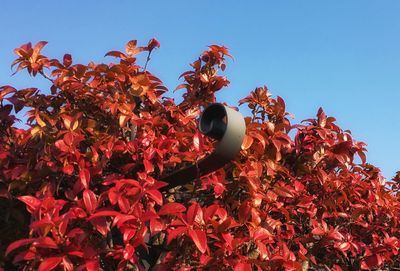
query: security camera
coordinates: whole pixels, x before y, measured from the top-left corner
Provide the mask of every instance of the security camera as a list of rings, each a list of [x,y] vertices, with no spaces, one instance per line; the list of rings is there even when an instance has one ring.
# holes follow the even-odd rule
[[[208,106],[203,112],[199,120],[199,131],[205,135],[218,141],[214,152],[200,160],[197,165],[193,165],[180,169],[165,177],[161,178],[161,180],[168,182],[167,189],[178,185],[182,185],[190,182],[197,178],[217,170],[234,159],[240,150],[245,134],[246,127],[244,119],[240,112],[219,103],[215,103]]]

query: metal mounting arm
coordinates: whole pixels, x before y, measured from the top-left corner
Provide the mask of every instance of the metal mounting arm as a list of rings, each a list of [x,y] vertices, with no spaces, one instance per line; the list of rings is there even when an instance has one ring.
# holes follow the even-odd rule
[[[161,180],[167,182],[168,186],[164,188],[168,189],[180,185],[186,184],[199,177],[212,172],[222,167],[229,162],[234,159],[240,150],[244,137],[246,128],[244,119],[241,113],[219,103],[215,103],[208,106],[201,115],[199,122],[199,129],[201,133],[214,139],[218,140],[218,142],[214,152],[199,161],[197,165],[192,165],[178,170],[167,176],[161,178]]]

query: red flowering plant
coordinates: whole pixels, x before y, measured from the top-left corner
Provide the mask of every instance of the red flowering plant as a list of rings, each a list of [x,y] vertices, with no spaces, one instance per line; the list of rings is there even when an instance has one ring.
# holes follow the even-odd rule
[[[335,119],[318,110],[317,117],[296,125],[291,125],[282,97],[273,98],[266,87],[257,88],[239,104],[247,104],[253,114],[246,118],[247,132],[237,159],[223,168],[185,184],[168,189],[162,177],[184,166],[195,164],[213,150],[214,142],[200,133],[196,127],[200,111],[207,105],[216,101],[215,93],[230,83],[222,74],[229,53],[226,47],[213,45],[191,64],[191,69],[181,75],[184,81],[177,89],[184,89],[183,100],[179,105],[166,96],[166,86],[146,68],[151,54],[160,44],[153,38],[146,46],[138,46],[136,41],[129,41],[124,52],[112,51],[105,54],[116,59],[116,63],[86,65],[74,63],[69,53],[61,60],[48,58],[40,53],[46,42],[40,42],[34,46],[29,43],[14,50],[18,57],[13,64],[17,71],[25,70],[32,76],[40,76],[50,82],[50,92],[35,88],[17,89],[11,86],[0,86],[0,222],[2,233],[0,239],[0,264],[7,270],[160,270],[230,270],[239,271],[262,270],[374,270],[400,267],[398,252],[400,234],[399,229],[398,176],[387,184],[377,168],[365,162],[365,144],[353,140],[349,131],[344,131],[335,124]],[[148,58],[142,68],[138,63],[137,56],[145,52]],[[22,109],[26,113],[21,126],[18,113]],[[295,129],[294,139],[288,135]]]

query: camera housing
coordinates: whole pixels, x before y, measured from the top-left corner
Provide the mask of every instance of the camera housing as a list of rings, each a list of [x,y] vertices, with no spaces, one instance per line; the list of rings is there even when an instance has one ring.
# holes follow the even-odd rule
[[[199,120],[199,131],[205,135],[218,141],[215,150],[210,154],[199,161],[196,165],[192,165],[178,170],[167,176],[160,178],[168,183],[167,189],[170,188],[188,183],[195,179],[219,169],[234,159],[240,150],[245,134],[246,128],[244,119],[241,113],[231,108],[219,103],[213,103],[204,110]]]

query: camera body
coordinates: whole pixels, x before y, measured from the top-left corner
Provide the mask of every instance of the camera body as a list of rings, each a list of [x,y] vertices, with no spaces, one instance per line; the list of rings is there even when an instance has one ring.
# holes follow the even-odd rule
[[[180,169],[165,177],[161,180],[168,182],[168,188],[189,183],[195,179],[219,169],[234,159],[240,150],[245,134],[246,128],[244,119],[240,112],[219,103],[213,103],[204,110],[199,120],[199,131],[205,135],[218,141],[214,152],[200,160],[197,165],[193,165]]]

